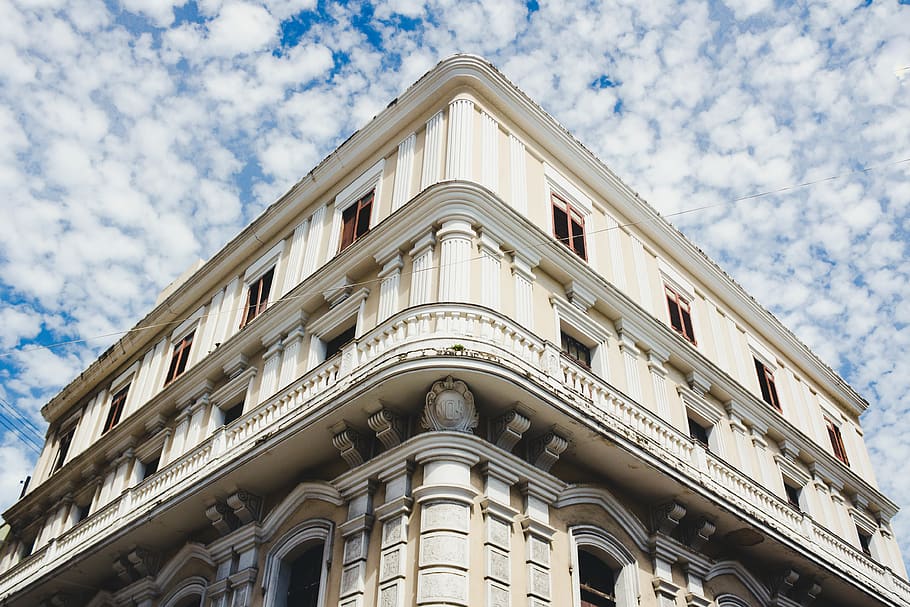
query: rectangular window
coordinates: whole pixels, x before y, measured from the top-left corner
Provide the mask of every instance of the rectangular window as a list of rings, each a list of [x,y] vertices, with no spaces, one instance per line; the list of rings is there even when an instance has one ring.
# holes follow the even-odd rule
[[[90,508],[89,503],[84,505],[76,505],[75,519],[75,523],[77,524],[82,521],[88,516]]]
[[[695,345],[696,342],[691,317],[690,303],[674,290],[665,285],[665,291],[668,307],[671,326],[686,339]]]
[[[325,359],[327,360],[339,353],[344,345],[354,340],[356,331],[356,325],[352,326],[335,337],[326,342],[326,352]]]
[[[249,286],[247,299],[243,317],[240,326],[242,328],[259,315],[264,312],[268,304],[269,296],[274,274],[274,267]]]
[[[187,334],[179,343],[175,344],[165,383],[165,385],[168,385],[183,373],[187,367],[190,350],[194,336],[194,331]]]
[[[552,198],[554,236],[583,259],[587,261],[586,250],[586,244],[584,226],[584,217],[567,202],[553,193]]]
[[[763,400],[779,412],[782,412],[776,389],[772,371],[756,358],[754,360],[761,392]]]
[[[590,369],[591,365],[592,357],[591,349],[571,336],[564,332],[561,332],[561,349],[566,355],[573,359],[586,368]]]
[[[105,424],[102,431],[102,434],[107,432],[119,423],[125,404],[130,385],[129,384],[113,395]]]
[[[870,534],[866,533],[857,526],[857,531],[861,548],[864,554],[865,554],[871,558],[872,556],[871,546],[872,544],[872,537]]]
[[[64,464],[75,433],[75,427],[72,427],[62,435],[59,441],[59,445],[57,454],[52,471],[55,472],[61,468]]]
[[[690,417],[688,419],[689,433],[689,437],[701,444],[707,449],[709,448],[708,429]]]
[[[227,426],[237,419],[243,414],[244,402],[241,402],[229,408],[224,411],[224,416],[223,425]]]
[[[342,214],[342,230],[340,250],[344,250],[359,238],[366,234],[370,228],[370,224],[371,210],[375,191],[371,191],[365,196],[344,210]]]
[[[144,462],[143,476],[143,480],[148,478],[157,472],[160,462],[160,455],[145,463]]]
[[[800,500],[801,489],[785,481],[784,486],[788,502],[792,507],[798,511],[801,511]]]
[[[827,430],[834,454],[836,458],[849,467],[849,462],[846,450],[840,429],[830,420],[826,420]]]

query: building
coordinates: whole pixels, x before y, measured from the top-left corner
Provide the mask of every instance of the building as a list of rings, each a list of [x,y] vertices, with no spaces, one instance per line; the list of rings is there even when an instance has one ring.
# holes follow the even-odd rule
[[[44,407],[49,436],[26,494],[3,515],[12,528],[0,551],[0,606],[48,605],[169,607],[312,606],[677,606],[910,605],[910,588],[890,523],[898,507],[877,489],[858,419],[868,403],[559,125],[491,66],[474,56],[455,56],[440,63],[333,153],[215,256],[167,289],[152,312]]]

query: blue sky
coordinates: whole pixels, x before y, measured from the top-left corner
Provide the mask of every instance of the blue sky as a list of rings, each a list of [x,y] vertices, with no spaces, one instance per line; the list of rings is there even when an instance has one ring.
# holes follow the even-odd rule
[[[397,0],[383,4],[310,1],[178,0],[12,0],[0,4],[0,230],[0,397],[45,431],[39,407],[151,307],[159,290],[198,258],[207,258],[256,215],[440,59],[457,51],[483,54],[665,215],[712,204],[708,210],[673,217],[674,222],[872,403],[863,423],[883,491],[910,510],[910,484],[894,474],[910,457],[904,417],[910,407],[910,263],[910,163],[895,162],[910,157],[910,7],[898,2],[784,2],[741,0],[678,3]],[[35,456],[19,437],[0,426],[0,508],[10,505]],[[837,175],[841,177],[803,188],[729,204],[740,197]],[[906,555],[910,551],[910,512],[894,521]],[[71,340],[85,341],[50,349],[33,346]]]

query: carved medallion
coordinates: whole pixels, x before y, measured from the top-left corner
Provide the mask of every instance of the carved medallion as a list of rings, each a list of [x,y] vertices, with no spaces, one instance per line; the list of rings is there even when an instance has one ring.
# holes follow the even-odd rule
[[[434,383],[426,397],[426,403],[420,425],[427,430],[445,430],[471,433],[478,423],[478,417],[474,404],[473,396],[465,383],[450,376],[445,379]]]

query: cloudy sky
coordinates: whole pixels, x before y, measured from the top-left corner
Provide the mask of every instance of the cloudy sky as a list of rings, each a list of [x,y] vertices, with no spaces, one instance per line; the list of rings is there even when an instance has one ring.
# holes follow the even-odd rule
[[[908,510],[895,521],[906,554],[910,554],[910,483],[900,471],[910,459],[910,438],[904,416],[910,407],[910,136],[910,6],[902,2],[727,0],[684,2],[515,2],[508,0],[397,0],[384,4],[291,0],[8,0],[0,3],[0,454],[0,510],[11,504],[37,456],[26,435],[6,431],[22,425],[9,406],[44,432],[39,407],[151,308],[158,291],[198,258],[207,258],[334,148],[443,57],[459,51],[485,55],[665,215],[713,204],[708,210],[673,216],[675,223],[873,403],[863,422],[883,490]],[[807,182],[813,185],[733,203],[738,198]],[[87,340],[59,348],[34,347],[72,340]]]

